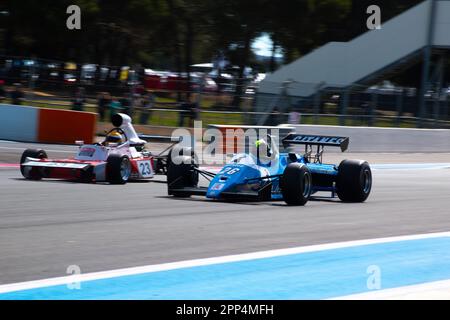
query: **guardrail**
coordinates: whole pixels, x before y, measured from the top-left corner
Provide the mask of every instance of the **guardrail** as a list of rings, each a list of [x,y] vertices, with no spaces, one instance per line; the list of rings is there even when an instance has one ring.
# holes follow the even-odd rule
[[[369,127],[341,126],[301,125],[285,125],[289,127],[294,127],[296,132],[304,134],[321,135],[330,135],[345,136],[350,138],[350,142],[348,152],[401,153],[414,153],[441,152],[446,153],[450,152],[450,129],[428,129],[406,128],[391,128]],[[426,156],[419,161],[427,161]],[[328,152],[334,152],[331,148]]]
[[[269,120],[268,125],[277,125],[281,123],[288,123],[292,113],[241,111],[200,109],[192,113],[189,111],[177,108],[180,103],[172,102],[156,102],[155,105],[160,107],[154,107],[149,109],[140,107],[134,107],[132,111],[135,123],[141,123],[140,114],[145,113],[149,115],[145,124],[164,126],[189,126],[186,120],[201,120],[207,123],[213,123],[231,125],[236,124],[240,125],[257,123],[259,117],[268,116]],[[378,114],[371,115],[363,114],[348,114],[344,115],[335,113],[297,113],[298,117],[298,122],[291,122],[295,124],[340,125],[379,127],[389,127],[416,128],[419,118],[413,116],[405,115],[400,116],[396,115]],[[433,118],[422,118],[423,128],[441,128],[446,129],[450,128],[450,121]],[[38,107],[47,106],[58,108],[71,108],[71,101],[61,102],[62,101],[53,102],[38,100],[30,100],[29,103]],[[94,99],[84,105],[84,109],[91,112],[97,112],[97,106]]]
[[[0,117],[2,124],[0,127],[0,139],[30,142],[73,144],[75,140],[83,140],[87,143],[93,143],[96,132],[97,115],[95,113],[44,108],[37,108],[29,106],[23,106],[0,104]]]

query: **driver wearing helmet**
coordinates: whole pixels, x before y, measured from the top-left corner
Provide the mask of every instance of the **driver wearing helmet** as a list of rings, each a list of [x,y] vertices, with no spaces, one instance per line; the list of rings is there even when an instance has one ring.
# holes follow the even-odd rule
[[[252,153],[257,159],[259,163],[257,164],[267,165],[271,164],[270,163],[272,159],[273,161],[273,153],[271,148],[269,144],[263,139],[258,139],[255,143]]]
[[[103,142],[103,145],[108,146],[113,143],[119,145],[125,142],[124,139],[123,135],[116,131],[113,131],[109,133],[108,134]]]

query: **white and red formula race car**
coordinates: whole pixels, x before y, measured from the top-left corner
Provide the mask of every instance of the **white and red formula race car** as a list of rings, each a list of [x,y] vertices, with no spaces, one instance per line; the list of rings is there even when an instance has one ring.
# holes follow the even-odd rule
[[[164,140],[169,140],[173,143],[158,155],[154,155],[145,149],[146,140],[140,138],[147,138],[151,140],[152,136],[138,136],[131,123],[131,118],[127,115],[119,113],[111,117],[114,128],[107,133],[105,139],[101,143],[85,144],[81,141],[75,142],[80,146],[78,152],[74,158],[64,159],[48,159],[45,150],[28,149],[23,152],[20,162],[20,170],[25,179],[36,180],[47,178],[86,182],[108,182],[112,184],[124,184],[131,180],[152,179],[156,173],[166,174],[167,161],[170,156],[170,151],[173,146],[181,140],[168,137],[154,137]],[[169,154],[163,155],[168,150]]]

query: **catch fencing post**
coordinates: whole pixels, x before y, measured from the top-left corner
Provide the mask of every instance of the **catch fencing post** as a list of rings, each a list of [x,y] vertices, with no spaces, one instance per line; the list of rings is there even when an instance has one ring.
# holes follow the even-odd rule
[[[429,88],[429,78],[432,50],[433,43],[434,39],[435,26],[435,22],[437,10],[437,0],[430,0],[430,8],[428,20],[427,41],[426,45],[423,50],[423,60],[422,73],[421,86],[419,96],[419,109],[418,116],[417,127],[423,127],[424,121],[425,116],[426,117],[426,95]]]
[[[318,124],[319,122],[319,118],[321,99],[321,90],[322,88],[325,84],[325,82],[320,82],[316,87],[316,92],[314,100],[314,124]]]
[[[369,105],[368,120],[368,126],[373,126],[374,124],[374,115],[378,102],[378,94],[376,91],[372,93],[371,97],[371,101]]]
[[[403,102],[404,90],[402,87],[401,89],[397,91],[396,104],[397,118],[396,116],[395,124],[398,128],[400,126],[401,122],[401,118],[403,111]]]
[[[346,122],[346,118],[349,101],[349,89],[347,88],[345,88],[343,94],[343,96],[341,102],[341,110],[340,115],[339,122],[341,126],[345,126]]]
[[[444,73],[445,59],[445,58],[444,54],[441,54],[439,58],[438,65],[436,66],[438,75],[438,80],[435,99],[434,102],[433,110],[434,122],[434,126],[437,127],[439,122],[440,114],[441,103],[441,99],[443,96],[443,90],[442,86]]]

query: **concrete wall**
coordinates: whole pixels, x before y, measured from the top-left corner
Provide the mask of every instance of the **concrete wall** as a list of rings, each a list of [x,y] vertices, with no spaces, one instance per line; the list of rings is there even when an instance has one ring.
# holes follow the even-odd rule
[[[268,133],[280,141],[280,140],[295,129],[291,126],[287,125],[282,127],[276,126],[267,126],[231,125],[220,125],[210,124],[207,129],[215,129],[219,130],[222,134],[222,140],[219,144],[219,149],[221,149],[223,153],[238,153],[245,152],[246,148],[246,144],[248,147],[248,141],[245,140],[245,136],[238,134],[236,130],[242,130],[250,135],[252,131],[246,131],[249,130],[255,130],[256,134],[261,136],[257,137],[267,140],[267,137],[263,136]],[[285,150],[282,147],[281,150]]]
[[[307,96],[315,93],[317,84],[324,82],[326,87],[345,87],[354,84],[363,79],[417,51],[426,45],[428,24],[431,1],[427,0],[413,7],[399,15],[382,24],[381,29],[368,31],[348,42],[331,42],[315,50],[310,53],[270,74],[261,82],[258,92],[276,94],[280,92],[280,84],[287,80],[297,81],[290,86],[290,95]],[[445,46],[450,46],[450,1],[438,1],[435,35],[434,45]]]
[[[38,131],[38,113],[39,109],[31,107],[20,107],[13,105],[0,104],[0,139],[23,141],[28,141],[32,142],[37,141]]]
[[[350,138],[350,142],[348,152],[381,152],[385,153],[408,152],[445,152],[450,153],[450,130],[442,129],[406,129],[394,128],[362,127],[325,126],[315,125],[285,125],[290,127],[294,127],[296,132],[306,134],[329,135],[345,136]],[[337,149],[328,147],[326,152],[341,152]]]

